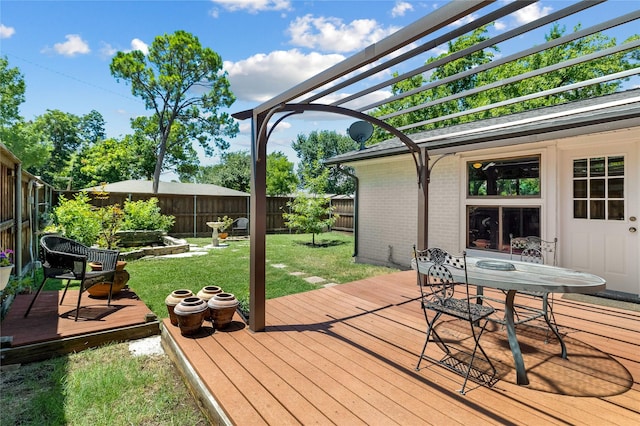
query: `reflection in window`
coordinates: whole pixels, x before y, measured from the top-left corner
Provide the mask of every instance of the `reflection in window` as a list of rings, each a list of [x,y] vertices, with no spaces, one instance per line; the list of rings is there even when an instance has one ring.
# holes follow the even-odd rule
[[[540,236],[540,207],[534,207],[477,206],[469,206],[467,210],[467,225],[468,233],[467,248],[473,248],[505,251],[509,251],[509,234],[516,236]]]
[[[539,156],[485,161],[469,162],[467,166],[468,174],[468,196],[489,196],[512,197],[540,196],[540,160]]]
[[[574,160],[573,165],[573,216],[577,219],[608,220],[624,220],[624,189],[625,185],[624,172],[624,156],[612,156],[608,157],[583,158]]]

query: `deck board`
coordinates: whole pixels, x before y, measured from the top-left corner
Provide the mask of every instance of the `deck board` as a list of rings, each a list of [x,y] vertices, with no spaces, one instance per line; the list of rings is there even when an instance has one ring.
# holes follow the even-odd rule
[[[533,327],[522,327],[518,330],[531,382],[529,386],[516,386],[511,355],[504,331],[497,327],[483,335],[483,345],[497,365],[501,378],[491,390],[471,382],[466,395],[459,395],[462,377],[426,360],[419,372],[414,370],[424,339],[425,323],[419,304],[414,272],[407,271],[273,299],[267,301],[267,326],[265,332],[253,333],[236,316],[231,329],[213,332],[209,325],[198,338],[186,338],[165,319],[163,336],[175,343],[178,356],[185,356],[198,379],[206,382],[208,390],[233,424],[378,424],[382,425],[455,424],[605,424],[622,425],[640,423],[640,313],[627,310],[556,298],[553,306],[568,347],[569,360],[560,359],[558,342],[544,343],[544,333]],[[441,331],[452,339],[464,339],[459,324],[446,322]],[[430,344],[426,353],[434,358],[442,355],[438,347]]]
[[[69,290],[62,304],[59,303],[62,295],[62,291],[43,291],[34,305],[28,317],[23,317],[34,294],[21,294],[16,297],[2,322],[1,331],[2,338],[10,339],[11,343],[3,346],[1,353],[2,364],[26,363],[46,359],[56,355],[61,355],[108,343],[135,339],[160,334],[160,324],[156,317],[133,291],[125,290],[115,295],[109,308],[106,298],[95,298],[83,295],[78,322],[74,320],[78,294],[78,290]]]

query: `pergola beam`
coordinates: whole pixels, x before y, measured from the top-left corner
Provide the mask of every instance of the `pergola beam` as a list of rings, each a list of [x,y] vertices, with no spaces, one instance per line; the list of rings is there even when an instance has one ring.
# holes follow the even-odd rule
[[[420,87],[403,90],[394,88],[396,84],[497,44],[530,34],[543,25],[573,17],[589,8],[596,9],[604,0],[576,1],[567,7],[486,39],[479,39],[474,46],[467,46],[442,58],[420,58],[434,48],[530,5],[535,0],[523,0],[488,8],[495,0],[454,0],[386,38],[250,110],[234,113],[233,117],[240,120],[252,119],[251,236],[250,328],[254,331],[264,330],[265,324],[266,156],[267,142],[272,130],[266,131],[270,121],[276,114],[283,113],[274,123],[273,128],[291,114],[313,111],[336,113],[367,121],[397,137],[404,143],[415,162],[418,186],[417,245],[425,249],[428,241],[428,212],[429,156],[423,139],[419,145],[403,132],[417,133],[417,126],[434,124],[446,119],[457,119],[464,116],[531,100],[541,96],[550,96],[613,80],[624,80],[640,73],[640,67],[620,72],[609,71],[600,76],[547,89],[536,86],[532,92],[515,95],[509,100],[491,99],[485,104],[469,106],[437,115],[427,111],[447,101],[462,104],[461,99],[499,89],[509,84],[532,81],[536,78],[610,55],[623,55],[627,51],[640,47],[638,40],[577,57],[568,57],[534,70],[469,89],[445,90],[439,99],[424,98],[420,105],[407,101],[412,96],[418,97],[430,89],[445,88],[457,81],[511,62],[516,62],[535,53],[549,50],[613,27],[622,27],[640,19],[638,8],[622,7],[615,17],[578,31],[548,40],[539,45],[521,49],[509,55],[433,81],[429,77]],[[367,111],[396,103],[406,104],[399,108],[380,109],[377,117],[368,116]],[[399,73],[391,78],[378,78],[397,64]],[[375,99],[365,99],[383,90],[389,92]],[[368,157],[365,150],[361,158]]]

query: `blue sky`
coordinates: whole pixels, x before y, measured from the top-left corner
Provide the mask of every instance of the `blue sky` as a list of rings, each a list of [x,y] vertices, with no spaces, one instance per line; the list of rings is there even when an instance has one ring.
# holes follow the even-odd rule
[[[118,137],[130,132],[129,119],[141,115],[149,115],[142,101],[132,96],[128,85],[110,76],[109,65],[115,51],[137,49],[144,51],[156,36],[180,30],[191,32],[199,38],[201,44],[219,53],[225,62],[232,90],[238,99],[228,112],[232,113],[250,108],[331,66],[425,15],[447,1],[333,0],[329,1],[264,0],[118,1],[55,1],[3,0],[0,4],[0,54],[8,58],[10,66],[19,68],[27,82],[26,101],[21,108],[22,116],[30,120],[52,108],[83,116],[94,108],[105,117],[108,137]],[[348,120],[302,114],[281,124],[269,141],[269,151],[283,151],[295,162],[295,152],[289,147],[297,135],[324,129],[345,132],[350,123]],[[564,7],[569,1],[544,1],[497,22],[492,31],[501,31]],[[585,27],[608,18],[607,13],[635,10],[640,4],[639,0],[614,0],[593,12],[584,12],[574,19]],[[248,122],[242,122],[240,135],[230,141],[232,150],[249,149]],[[544,42],[543,33],[537,38],[527,37],[513,42],[531,45]],[[201,156],[201,164],[214,164],[218,159]],[[620,30],[620,34],[636,33],[627,27]],[[511,47],[506,45],[500,54],[507,54]]]

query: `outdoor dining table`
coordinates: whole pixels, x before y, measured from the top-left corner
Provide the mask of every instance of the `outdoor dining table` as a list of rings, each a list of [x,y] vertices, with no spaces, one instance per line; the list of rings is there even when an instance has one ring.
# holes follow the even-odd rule
[[[520,347],[518,342],[514,320],[514,301],[517,291],[559,293],[578,293],[585,294],[596,293],[606,289],[606,281],[602,278],[592,274],[555,266],[517,261],[507,261],[486,258],[466,257],[468,282],[479,287],[478,294],[482,294],[482,287],[488,287],[506,291],[505,310],[505,323],[509,345],[513,356],[518,385],[527,385],[529,382]],[[454,279],[464,283],[464,270],[451,269]],[[562,349],[562,357],[566,359],[566,347],[559,333],[551,327],[558,338]],[[418,268],[429,268],[429,262],[420,262]]]

